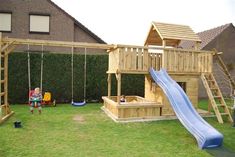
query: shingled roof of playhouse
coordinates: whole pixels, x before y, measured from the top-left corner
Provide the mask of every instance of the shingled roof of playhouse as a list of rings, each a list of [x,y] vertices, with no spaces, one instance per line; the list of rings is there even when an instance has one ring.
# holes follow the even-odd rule
[[[180,41],[188,41],[201,42],[201,41],[198,35],[194,33],[194,32],[189,26],[183,25],[171,24],[155,22],[152,22],[151,26],[144,45],[154,45],[161,46],[164,39],[166,42],[166,46],[175,46],[179,45]]]

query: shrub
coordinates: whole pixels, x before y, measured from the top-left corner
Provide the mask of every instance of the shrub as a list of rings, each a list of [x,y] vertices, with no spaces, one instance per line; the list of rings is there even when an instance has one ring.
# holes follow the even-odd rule
[[[71,102],[71,55],[61,54],[44,54],[43,81],[43,92],[48,91],[52,92],[54,98],[59,102]],[[9,103],[26,103],[28,100],[28,83],[27,54],[19,53],[13,53],[9,55]],[[101,100],[102,95],[107,95],[107,76],[106,72],[108,68],[108,55],[87,55],[87,66],[86,99],[91,100]],[[83,101],[84,77],[84,55],[74,55],[74,101]],[[143,75],[122,75],[122,93],[126,95],[139,95],[143,96],[144,90],[144,79]],[[30,54],[31,78],[31,84],[32,89],[36,87],[40,87],[40,78],[41,58],[41,54]],[[113,74],[112,83],[112,95],[116,95],[116,80]]]

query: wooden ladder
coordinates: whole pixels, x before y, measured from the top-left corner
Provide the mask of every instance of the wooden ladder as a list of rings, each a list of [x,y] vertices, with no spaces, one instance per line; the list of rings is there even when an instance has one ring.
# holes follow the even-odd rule
[[[0,125],[3,122],[13,114],[14,112],[10,110],[10,107],[8,103],[8,54],[5,54],[8,52],[7,49],[3,51],[2,48],[1,41],[0,43],[0,110],[1,108],[0,117]],[[1,33],[0,35],[0,40],[1,38]]]
[[[201,78],[205,88],[206,88],[207,93],[211,104],[216,116],[219,123],[223,123],[223,119],[222,116],[226,116],[230,122],[233,122],[233,120],[229,111],[228,106],[227,106],[222,94],[218,85],[212,73],[205,73],[201,75]]]

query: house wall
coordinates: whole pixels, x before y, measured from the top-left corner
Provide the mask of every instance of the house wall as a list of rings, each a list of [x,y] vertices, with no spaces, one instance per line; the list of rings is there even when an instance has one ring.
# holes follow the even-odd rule
[[[4,36],[19,38],[40,39],[54,40],[73,41],[74,37],[73,31],[74,29],[74,21],[70,18],[60,11],[54,6],[46,0],[0,0],[0,11],[11,11],[12,13],[12,32],[10,33],[3,33]],[[31,13],[48,14],[50,15],[50,34],[41,34],[29,33],[29,14]]]
[[[105,43],[99,40],[94,37],[95,35],[88,31],[84,31],[75,20],[52,2],[48,0],[0,0],[0,12],[12,12],[12,31],[9,33],[3,31],[3,36],[5,36],[17,38],[32,39],[48,40],[69,41],[85,42],[94,43]],[[45,14],[50,15],[50,34],[29,33],[29,26],[30,28],[29,21],[30,23],[29,16],[30,13]],[[47,48],[49,47],[43,49],[46,51],[53,51],[70,52],[72,49],[58,48]],[[41,50],[41,46],[31,46],[29,50],[37,51]],[[21,46],[16,49],[20,51],[24,51],[27,49],[26,46]],[[92,51],[96,52],[95,50]],[[100,51],[103,52],[105,51]]]
[[[232,24],[227,28],[219,35],[206,46],[202,49],[205,50],[210,50],[214,48],[216,48],[219,52],[223,52],[222,57],[225,63],[229,68],[229,71],[235,81],[235,78],[235,33],[235,28]],[[225,96],[229,96],[231,92],[231,88],[229,88],[228,81],[226,81],[226,78],[221,71],[219,66],[216,63],[214,59],[214,61],[213,72],[215,76],[215,80],[216,79],[219,86]],[[201,81],[200,80],[199,92],[200,90],[199,97],[202,98],[207,97],[207,94]]]
[[[164,105],[162,112],[163,112],[163,115],[173,115],[174,113],[174,112],[167,98],[162,90],[159,86],[152,82],[150,77],[151,76],[147,75],[145,77],[145,98],[149,100],[155,101]],[[186,82],[186,93],[195,108],[197,108],[198,102],[198,84],[199,76],[197,75],[171,75],[172,78],[177,82]]]
[[[98,43],[96,39],[95,39],[91,36],[87,35],[87,34],[84,30],[80,29],[75,23],[74,30],[74,41],[79,42],[85,42],[83,41],[90,43]],[[102,54],[106,54],[108,53],[104,50],[103,50],[87,49],[87,52],[90,53]],[[84,49],[76,49],[75,52],[84,53]]]

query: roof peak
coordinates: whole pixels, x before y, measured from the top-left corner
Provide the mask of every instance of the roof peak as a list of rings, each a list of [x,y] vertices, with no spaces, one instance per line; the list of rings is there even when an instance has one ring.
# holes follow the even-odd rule
[[[84,31],[87,33],[96,40],[101,43],[105,43],[106,45],[106,42],[104,41],[90,30],[80,22],[71,15],[68,13],[54,2],[51,0],[46,0],[53,5],[58,9],[60,10],[66,15],[74,21],[74,25],[75,24],[79,27]]]
[[[144,45],[159,45],[159,46],[163,45],[163,41],[165,41],[164,45],[167,46],[178,46],[179,42],[183,40],[189,41],[200,42],[202,42],[201,41],[197,34],[193,31],[191,27],[187,25],[173,24],[158,22],[153,21],[151,24],[151,26]]]
[[[200,38],[202,41],[201,45],[201,49],[202,49],[208,44],[216,38],[224,31],[229,27],[232,26],[234,27],[232,23],[228,23],[226,24],[212,28],[213,29],[204,30],[206,31],[198,32],[197,34]],[[183,48],[192,48],[193,44],[192,42],[187,42],[185,41],[180,44]]]
[[[184,26],[192,28],[190,26],[182,24],[168,23],[164,22],[152,21],[152,24],[162,24],[167,25],[180,26]]]
[[[222,29],[223,30],[229,26],[234,24],[231,23],[228,23],[226,24],[214,27],[210,29],[205,30],[197,33],[198,34],[203,33],[208,31],[217,30],[219,29],[220,31]]]

